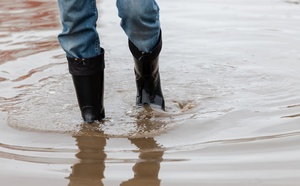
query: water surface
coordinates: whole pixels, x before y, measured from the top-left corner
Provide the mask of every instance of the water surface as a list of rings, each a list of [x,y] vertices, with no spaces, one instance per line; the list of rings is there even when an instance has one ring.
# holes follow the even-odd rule
[[[300,128],[299,124],[300,108],[299,84],[300,52],[300,10],[299,1],[269,0],[252,1],[248,0],[214,0],[160,1],[164,46],[160,58],[160,69],[163,89],[166,100],[166,113],[152,108],[136,109],[134,104],[136,91],[135,87],[132,58],[127,47],[127,38],[120,27],[115,2],[106,0],[98,1],[99,11],[99,20],[98,27],[102,46],[106,51],[105,88],[105,105],[107,117],[104,122],[88,125],[82,124],[71,78],[68,72],[65,56],[58,43],[56,37],[60,30],[59,14],[56,0],[22,1],[9,1],[1,3],[0,18],[0,105],[1,112],[0,135],[0,171],[1,185],[46,185],[81,185],[112,185],[133,186],[137,185],[166,186],[198,185],[213,186],[251,186],[256,185],[279,186],[295,186],[300,184]]]

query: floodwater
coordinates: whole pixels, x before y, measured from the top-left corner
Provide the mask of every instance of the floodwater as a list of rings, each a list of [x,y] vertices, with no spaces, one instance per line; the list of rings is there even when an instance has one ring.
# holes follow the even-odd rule
[[[164,44],[160,59],[160,69],[163,89],[166,100],[166,113],[153,108],[135,109],[135,88],[132,59],[127,46],[127,39],[119,25],[115,1],[103,0],[97,2],[99,7],[99,20],[98,27],[102,46],[106,51],[105,88],[105,107],[107,117],[104,122],[90,125],[82,124],[73,87],[63,52],[60,48],[56,38],[60,30],[59,14],[56,0],[1,0],[0,11],[0,122],[0,185],[61,186],[115,186],[183,186],[296,186],[300,185],[300,0],[205,0],[165,1],[159,0]]]

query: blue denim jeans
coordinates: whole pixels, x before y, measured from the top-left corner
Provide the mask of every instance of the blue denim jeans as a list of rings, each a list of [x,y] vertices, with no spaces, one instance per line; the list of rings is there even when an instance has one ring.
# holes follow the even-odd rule
[[[96,28],[96,24],[98,17],[98,11],[96,5],[96,0],[58,0],[58,2],[62,24],[62,31],[58,37],[61,46],[66,53],[67,57],[76,58],[88,58],[100,55],[101,51],[99,37]],[[118,15],[121,19],[121,26],[132,43],[142,52],[150,52],[155,46],[158,41],[160,33],[159,8],[155,0],[117,0]]]

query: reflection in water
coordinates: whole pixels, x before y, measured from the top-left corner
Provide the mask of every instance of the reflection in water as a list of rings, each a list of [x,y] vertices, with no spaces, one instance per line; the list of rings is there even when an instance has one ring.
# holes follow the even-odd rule
[[[80,151],[76,155],[80,162],[72,166],[72,172],[69,178],[70,180],[69,186],[81,186],[85,185],[94,186],[99,186],[103,185],[102,180],[104,177],[105,163],[106,155],[104,151],[106,144],[106,138],[102,137],[88,136],[80,136],[76,137],[77,145]]]
[[[160,181],[158,177],[159,172],[160,168],[160,163],[162,160],[163,155],[163,151],[162,150],[152,151],[147,151],[147,149],[156,149],[158,148],[158,144],[156,142],[153,138],[139,138],[135,139],[130,139],[130,141],[140,149],[140,153],[139,157],[140,161],[135,164],[133,168],[134,174],[134,178],[130,179],[129,180],[122,183],[121,186],[158,186],[160,185]]]
[[[52,50],[59,47],[55,32],[54,31],[60,29],[60,24],[57,3],[56,1],[32,1],[28,0],[24,1],[11,0],[9,1],[1,1],[0,21],[1,25],[0,30],[0,64],[6,63],[8,61],[18,59],[18,58],[46,51]]]
[[[159,144],[151,137],[144,137],[142,138],[128,138],[131,142],[133,144],[140,149],[139,161],[133,166],[134,176],[133,178],[128,180],[121,183],[121,186],[141,186],[139,185],[148,186],[160,186],[160,181],[158,177],[159,172],[160,168],[160,163],[163,158],[163,151]],[[138,129],[144,132],[150,132],[153,130],[157,130],[163,125],[158,120],[152,120],[156,117],[153,113],[153,109],[149,106],[145,104],[144,109],[137,113],[136,118],[137,118],[136,122]]]
[[[32,30],[48,30],[52,28],[56,28],[60,27],[58,10],[56,1],[32,1],[28,0],[24,1],[13,0],[9,1],[1,1],[0,21],[2,24],[0,31],[16,32]]]
[[[85,185],[94,186],[102,186],[104,185],[102,181],[104,179],[105,165],[105,160],[107,156],[105,152],[106,138],[98,135],[96,136],[89,135],[87,136],[75,136],[79,150],[76,156],[80,161],[80,162],[72,166],[72,172],[69,178],[69,186],[81,186]],[[139,160],[133,167],[134,174],[133,178],[128,180],[121,183],[120,186],[138,186],[142,185],[147,186],[160,186],[160,181],[158,178],[160,167],[160,162],[162,161],[163,153],[159,146],[153,138],[135,138],[133,139],[129,139],[131,143],[138,147],[140,151]]]

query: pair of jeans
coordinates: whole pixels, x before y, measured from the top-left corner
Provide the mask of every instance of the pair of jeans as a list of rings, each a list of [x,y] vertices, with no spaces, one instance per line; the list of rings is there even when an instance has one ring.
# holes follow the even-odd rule
[[[62,32],[58,35],[58,39],[62,48],[63,48],[66,53],[67,57],[74,58],[89,58],[97,56],[101,54],[100,41],[97,31],[97,27],[96,23],[98,18],[98,11],[96,5],[96,0],[58,0],[62,25]],[[118,15],[121,19],[121,26],[131,42],[142,52],[148,53],[154,48],[158,41],[160,33],[159,8],[155,0],[117,0]]]

